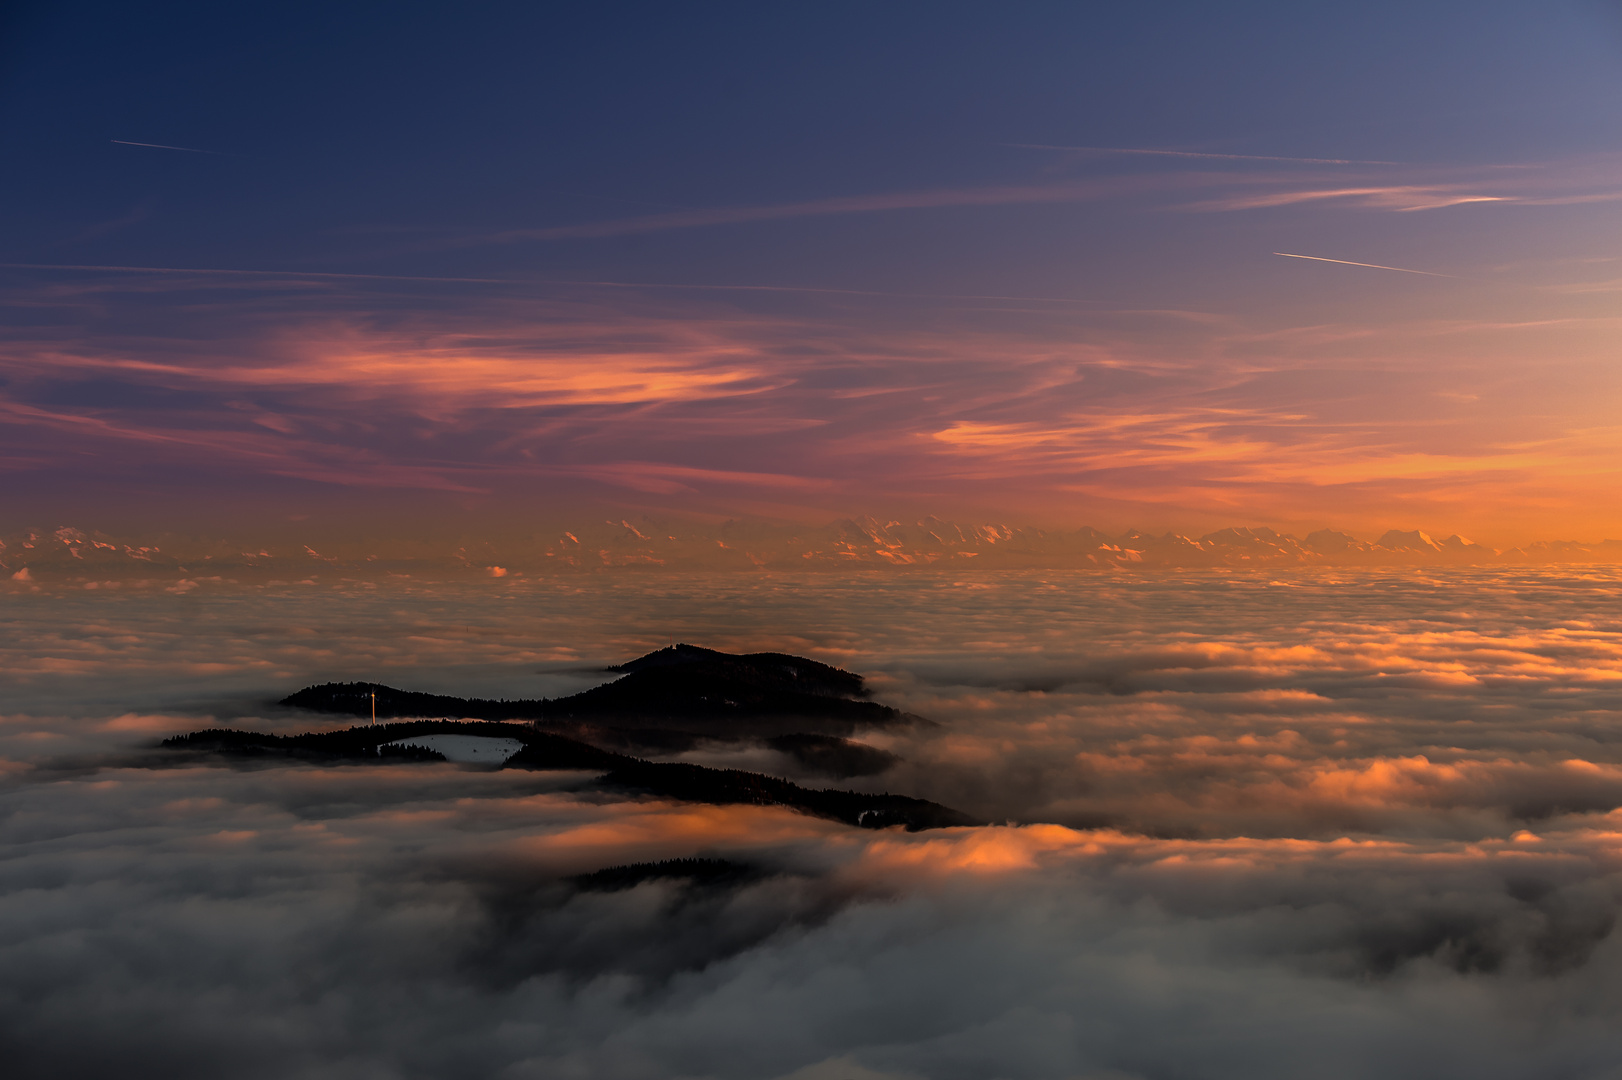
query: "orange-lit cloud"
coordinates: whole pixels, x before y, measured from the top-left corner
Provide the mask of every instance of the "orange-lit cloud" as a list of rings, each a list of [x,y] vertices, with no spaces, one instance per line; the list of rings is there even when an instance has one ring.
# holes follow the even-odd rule
[[[58,492],[139,469],[144,481],[246,493],[262,478],[340,488],[437,492],[506,507],[606,502],[644,509],[828,517],[863,509],[1066,525],[1206,531],[1238,523],[1301,531],[1329,525],[1366,536],[1402,522],[1467,533],[1497,547],[1571,534],[1592,540],[1622,532],[1610,494],[1622,492],[1615,407],[1622,391],[1609,358],[1618,322],[1587,262],[1550,258],[1476,269],[1334,244],[1318,263],[1269,256],[1306,245],[1258,244],[1245,301],[1052,303],[1064,290],[979,295],[875,289],[800,290],[745,282],[741,291],[520,284],[520,277],[410,280],[408,275],[131,274],[85,268],[24,295],[37,323],[12,331],[0,364],[0,468]],[[1504,201],[1592,194],[1616,172],[1608,158],[1562,168],[1444,170],[1381,186],[1341,181],[1312,195],[1389,209],[1474,190]],[[820,214],[1077,197],[1128,198],[1133,177],[1081,184],[795,204],[788,211]],[[1295,170],[1157,174],[1144,192],[1210,190],[1282,213],[1305,188]],[[77,328],[95,306],[147,305],[192,297],[186,339],[130,328],[87,335]],[[636,229],[703,225],[680,215],[633,220]],[[1442,277],[1388,274],[1333,262],[1425,269]]]

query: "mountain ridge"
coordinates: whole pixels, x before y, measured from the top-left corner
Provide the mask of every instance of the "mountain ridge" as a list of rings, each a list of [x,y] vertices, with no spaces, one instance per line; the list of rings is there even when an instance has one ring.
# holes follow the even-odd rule
[[[387,578],[544,576],[619,569],[722,571],[876,569],[1079,569],[1124,570],[1320,566],[1492,565],[1622,562],[1622,539],[1593,543],[1553,539],[1500,550],[1453,534],[1441,539],[1420,529],[1389,529],[1374,541],[1323,528],[1300,537],[1265,527],[1233,526],[1196,536],[1131,529],[1113,535],[1091,527],[1059,529],[951,522],[932,516],[909,522],[856,516],[813,527],[742,519],[711,525],[684,521],[606,520],[561,531],[441,546],[425,542],[392,542],[335,550],[294,543],[251,545],[196,538],[124,538],[69,526],[0,534],[0,582],[78,581],[86,586],[135,580],[169,584],[181,591],[206,581],[305,582],[333,576]]]
[[[930,725],[929,721],[867,699],[863,676],[804,658],[778,653],[731,654],[679,643],[605,670],[621,677],[567,697],[511,700],[457,697],[403,690],[371,682],[329,683],[306,687],[280,700],[280,705],[315,712],[389,720],[420,717],[454,717],[482,721],[527,721],[557,731],[630,743],[678,744],[703,740],[818,735],[840,739],[861,729]]]

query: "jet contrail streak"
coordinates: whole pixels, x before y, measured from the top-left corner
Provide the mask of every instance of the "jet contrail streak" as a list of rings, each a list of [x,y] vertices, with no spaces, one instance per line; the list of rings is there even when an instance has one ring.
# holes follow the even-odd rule
[[[1383,269],[1406,273],[1449,278],[1454,276],[1444,274],[1383,265],[1320,257],[1278,252],[1272,253],[1278,256],[1371,268]]]
[[[113,139],[109,142],[122,145],[165,149],[218,156],[229,156],[219,152],[159,144],[153,144],[123,140]]]
[[[1388,161],[1348,159],[1329,159],[1213,153],[1133,148],[1118,148],[1037,144],[1001,144],[1012,147],[1020,148],[1101,153],[1130,154],[1211,159],[1348,165],[1353,164],[1398,165],[1403,163]]]

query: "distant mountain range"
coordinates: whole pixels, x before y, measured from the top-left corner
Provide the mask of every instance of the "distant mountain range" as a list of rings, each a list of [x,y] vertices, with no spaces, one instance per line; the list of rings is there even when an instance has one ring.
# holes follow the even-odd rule
[[[1494,549],[1453,534],[1439,541],[1421,530],[1391,530],[1371,542],[1325,528],[1301,538],[1266,528],[1228,528],[1197,537],[1129,531],[1115,536],[1089,527],[1072,530],[953,523],[933,517],[907,523],[860,517],[812,527],[761,521],[731,521],[717,525],[663,521],[602,521],[549,534],[435,549],[425,544],[378,554],[322,551],[306,545],[272,545],[249,550],[225,542],[158,539],[139,542],[70,527],[26,530],[0,537],[0,577],[17,581],[82,580],[88,584],[144,578],[176,581],[235,580],[301,580],[319,577],[537,576],[617,568],[685,570],[815,570],[848,567],[1099,569],[1585,563],[1622,561],[1622,539],[1588,543],[1566,540],[1542,541],[1515,548]]]

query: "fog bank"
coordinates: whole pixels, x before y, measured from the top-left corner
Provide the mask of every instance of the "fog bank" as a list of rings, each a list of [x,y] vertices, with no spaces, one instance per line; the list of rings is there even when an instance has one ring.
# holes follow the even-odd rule
[[[146,597],[33,592],[8,595],[0,652],[9,707],[0,725],[0,1036],[15,1075],[498,1077],[1366,1077],[1618,1077],[1622,966],[1614,928],[1622,892],[1622,767],[1617,741],[1621,577],[1602,571],[1383,571],[1286,576],[1194,574],[1154,581],[1030,575],[951,581],[687,578],[639,589],[623,584],[271,588]],[[670,641],[802,653],[867,674],[877,700],[933,718],[941,727],[861,736],[904,761],[848,787],[920,795],[1012,825],[919,832],[857,830],[780,808],[681,804],[598,791],[587,774],[507,771],[452,763],[356,767],[173,761],[148,749],[165,734],[217,724],[287,731],[331,722],[267,705],[284,692],[332,676],[459,694],[563,694],[610,677],[599,669]],[[654,875],[626,888],[583,884],[577,876],[612,866],[697,857],[728,860],[741,872],[711,881]],[[789,771],[774,750],[700,747],[685,758]]]

